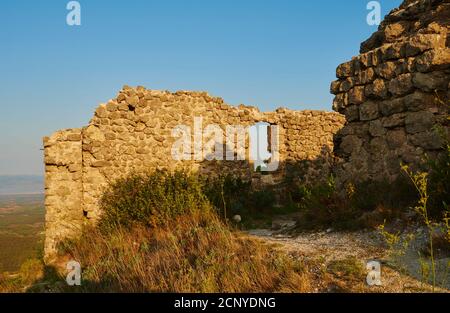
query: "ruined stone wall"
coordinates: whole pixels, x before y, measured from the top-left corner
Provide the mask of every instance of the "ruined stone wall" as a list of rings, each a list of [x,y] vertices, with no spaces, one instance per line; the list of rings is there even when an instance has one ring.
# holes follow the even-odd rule
[[[279,109],[274,112],[261,112],[253,107],[243,106],[235,107],[225,104],[221,98],[212,97],[203,92],[171,92],[124,87],[115,99],[99,106],[87,127],[59,131],[44,139],[46,179],[46,230],[45,253],[48,259],[54,252],[57,242],[64,238],[76,236],[83,224],[97,221],[101,215],[98,202],[108,184],[131,172],[142,172],[159,168],[173,169],[182,168],[198,171],[205,174],[233,173],[258,183],[258,179],[271,183],[279,183],[299,165],[307,164],[306,171],[300,179],[311,181],[326,177],[331,170],[336,156],[340,159],[334,170],[339,182],[373,179],[393,179],[398,175],[400,162],[417,165],[426,154],[433,157],[442,152],[442,140],[435,130],[437,125],[448,133],[450,59],[449,46],[450,5],[448,0],[407,0],[385,18],[378,31],[361,45],[361,54],[338,67],[336,72],[338,80],[332,83],[331,92],[336,95],[332,108],[341,114],[328,112]],[[271,175],[257,176],[249,159],[249,148],[247,135],[243,161],[217,161],[196,160],[193,147],[190,160],[177,161],[172,158],[172,146],[178,138],[172,136],[173,129],[180,124],[191,128],[194,137],[194,120],[197,116],[202,118],[202,128],[212,124],[218,125],[225,135],[227,125],[251,126],[260,121],[279,126],[279,169]],[[201,138],[203,145],[212,138]]]
[[[56,243],[63,238],[76,236],[84,223],[98,220],[101,214],[98,202],[107,185],[118,178],[131,172],[142,172],[158,168],[171,170],[184,168],[212,175],[232,173],[248,179],[256,179],[252,164],[249,160],[249,141],[247,135],[243,160],[230,161],[195,159],[194,142],[194,118],[202,118],[201,130],[212,124],[218,125],[226,137],[226,128],[231,125],[252,126],[259,122],[265,122],[279,127],[279,169],[271,175],[265,175],[264,179],[270,178],[271,182],[276,184],[282,180],[287,170],[288,164],[307,161],[321,161],[310,167],[306,180],[325,176],[330,170],[333,146],[333,136],[343,125],[344,117],[338,113],[315,111],[294,111],[281,108],[274,112],[261,112],[256,108],[243,105],[236,107],[225,104],[221,98],[214,98],[203,92],[174,92],[148,90],[142,87],[132,88],[125,86],[114,99],[98,107],[88,126],[81,129],[61,131],[44,140],[45,147],[46,179],[46,199],[47,219],[45,252],[48,258],[55,250]],[[192,149],[188,160],[174,160],[172,156],[172,148],[178,137],[172,135],[173,129],[180,125],[185,125],[191,129]],[[205,145],[212,138],[200,138],[204,148],[209,151]],[[223,142],[229,144],[224,137]]]
[[[336,70],[337,80],[331,84],[331,92],[336,95],[332,108],[346,116],[346,125],[335,138],[335,152],[342,160],[341,166],[336,170],[338,178],[341,182],[371,179],[395,179],[400,171],[400,161],[414,166],[421,163],[425,154],[434,157],[442,151],[442,138],[438,133],[436,126],[448,134],[449,130],[449,106],[450,54],[449,43],[450,3],[446,0],[421,0],[417,1],[405,1],[399,8],[392,11],[381,24],[378,31],[361,45],[361,54],[350,61],[340,65]]]
[[[82,171],[82,158],[81,129],[67,129],[55,133],[51,136],[44,139],[45,185],[46,228],[45,251],[53,251],[57,243],[55,239],[69,237],[73,234],[79,232],[83,221],[82,198],[83,200]]]

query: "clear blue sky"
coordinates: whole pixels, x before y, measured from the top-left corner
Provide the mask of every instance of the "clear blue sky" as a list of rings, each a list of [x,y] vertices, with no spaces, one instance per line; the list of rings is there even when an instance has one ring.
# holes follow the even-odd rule
[[[331,110],[332,97],[329,93],[329,84],[334,78],[336,66],[358,54],[359,46],[377,27],[366,24],[366,0],[294,0],[186,0],[182,1],[160,0],[81,0],[82,26],[70,27],[66,25],[66,0],[29,1],[19,0],[1,0],[0,5],[0,106],[0,174],[43,174],[41,138],[59,129],[86,125],[98,104],[112,98],[123,85],[143,85],[151,89],[186,90],[204,90],[215,96],[222,96],[227,103],[255,105],[266,111],[282,106],[294,109],[320,109]],[[381,2],[383,16],[400,4],[401,0],[385,0]]]

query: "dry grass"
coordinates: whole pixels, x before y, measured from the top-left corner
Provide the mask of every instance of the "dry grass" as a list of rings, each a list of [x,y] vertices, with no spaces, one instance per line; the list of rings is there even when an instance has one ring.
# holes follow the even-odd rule
[[[19,272],[21,280],[24,284],[30,284],[34,282],[43,278],[44,276],[44,265],[42,261],[37,259],[29,259],[22,264]]]
[[[349,257],[342,260],[336,260],[331,262],[328,266],[328,271],[332,274],[340,278],[344,277],[345,279],[359,282],[364,281],[365,275],[366,277],[366,272],[361,261],[354,257]]]
[[[88,229],[79,241],[71,243],[67,249],[73,259],[81,263],[83,270],[83,283],[79,291],[93,292],[97,291],[104,292],[307,292],[311,290],[311,281],[305,266],[301,263],[267,245],[238,233],[230,231],[213,212],[197,212],[180,216],[166,225],[155,228],[137,226],[129,230],[120,228],[109,234],[102,234],[98,229]]]
[[[23,292],[29,287],[37,281],[44,278],[44,265],[42,261],[38,259],[27,259],[21,266],[19,272],[13,274],[8,272],[0,273],[0,293],[14,293]]]

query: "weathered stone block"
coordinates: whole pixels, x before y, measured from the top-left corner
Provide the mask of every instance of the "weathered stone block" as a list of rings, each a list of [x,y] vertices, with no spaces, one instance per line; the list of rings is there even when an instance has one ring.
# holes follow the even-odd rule
[[[412,76],[409,72],[408,74],[404,74],[400,75],[389,82],[389,87],[388,89],[390,93],[396,96],[406,95],[414,90],[414,88],[412,80]]]
[[[394,129],[396,130],[391,130],[387,132],[386,138],[388,146],[391,149],[396,149],[400,147],[405,144],[407,139],[406,136],[404,129]]]
[[[427,150],[431,150],[442,149],[443,145],[442,139],[440,135],[438,133],[433,130],[428,130],[428,131],[411,134],[408,135],[408,141],[415,146],[417,146]]]
[[[349,136],[345,136],[342,140],[340,147],[344,153],[349,155],[353,153],[351,152],[357,151],[362,145],[362,140],[355,135],[347,135]]]
[[[407,163],[412,164],[420,162],[421,154],[422,156],[423,152],[422,148],[415,147],[411,145],[407,144],[403,144],[398,150],[400,156],[402,161]]]
[[[344,78],[349,77],[354,75],[353,65],[353,61],[349,61],[338,66],[336,70],[336,76],[339,78]]]
[[[373,53],[374,52],[369,52],[367,53],[361,54],[359,57],[359,59],[361,63],[364,67],[368,68],[373,66],[372,62],[372,58],[371,53]]]
[[[356,84],[360,84],[364,85],[370,83],[374,80],[376,76],[375,72],[373,68],[369,68],[367,69],[359,72],[359,73],[356,80]]]
[[[445,49],[436,49],[430,50],[426,52],[420,56],[415,59],[415,65],[418,71],[422,72],[426,72],[446,69],[450,67],[450,47]]]
[[[388,151],[387,143],[384,137],[374,137],[370,142],[370,153],[378,159]]]
[[[341,112],[348,104],[348,94],[346,93],[341,93],[336,95],[333,101],[333,105],[332,106],[334,111]]]
[[[399,59],[405,56],[405,48],[403,43],[393,43],[395,44],[390,44],[382,47],[382,57],[383,61]]]
[[[352,105],[345,108],[344,113],[345,116],[347,120],[348,121],[350,122],[359,120],[359,109],[357,105]]]
[[[363,103],[365,99],[364,92],[364,86],[355,86],[355,87],[351,89],[348,93],[348,103],[351,104],[359,104]]]
[[[93,161],[91,164],[92,167],[104,167],[109,166],[109,162],[105,161]]]
[[[116,111],[118,106],[117,104],[112,102],[108,102],[106,105],[106,110],[110,112]]]
[[[340,80],[335,80],[337,81],[333,81],[330,86],[330,93],[335,94],[335,95],[339,93],[341,82]]]
[[[393,114],[403,112],[405,109],[404,102],[403,98],[394,98],[396,99],[382,101],[379,106],[381,112],[384,116],[388,116]]]
[[[432,94],[422,92],[418,90],[413,93],[408,95],[403,98],[403,101],[407,110],[410,111],[420,111],[424,110],[428,108],[432,108],[437,106],[436,96]]]
[[[109,132],[105,133],[105,139],[108,140],[112,140],[116,139],[116,134],[113,132]]]
[[[397,113],[387,117],[383,117],[382,120],[383,127],[387,128],[391,128],[395,127],[402,126],[404,125],[406,113]]]
[[[79,163],[74,163],[76,164],[72,164],[68,165],[68,168],[69,172],[74,173],[74,172],[78,172],[82,170],[82,165]]]
[[[107,109],[106,111],[106,106],[104,105],[100,105],[95,112],[95,115],[100,118],[106,118],[108,114]]]
[[[430,92],[438,90],[444,91],[447,90],[449,81],[450,79],[450,75],[443,72],[433,72],[429,73],[414,73],[412,81],[415,87],[423,90],[427,92]]]
[[[405,21],[400,21],[392,24],[388,24],[384,30],[384,34],[387,41],[391,42],[397,39],[403,35],[409,28],[409,24]]]
[[[366,97],[371,98],[379,99],[383,99],[387,98],[388,94],[388,92],[386,84],[384,80],[382,79],[378,79],[378,78],[374,80],[372,84],[370,84],[366,85],[365,89],[365,93]]]
[[[428,111],[420,111],[418,112],[412,112],[407,114],[405,119],[405,123],[406,131],[410,134],[427,131],[431,129],[435,122],[435,119],[434,114]]]
[[[382,63],[378,65],[375,69],[375,71],[376,75],[382,78],[389,80],[396,76],[397,74],[397,66],[396,62],[392,61]]]
[[[386,129],[383,126],[381,120],[374,120],[369,123],[369,131],[372,137],[379,137],[384,135],[386,133]]]
[[[355,79],[353,77],[349,77],[347,78],[341,82],[339,89],[339,92],[346,92],[348,91],[355,86]]]
[[[378,118],[379,114],[378,102],[368,101],[360,105],[360,110],[359,108],[360,114],[360,119],[361,121],[365,121],[372,120]]]
[[[441,48],[445,48],[445,37],[440,34],[417,34],[410,38],[410,40],[406,43],[405,52],[406,56],[413,56],[421,53],[427,50]]]
[[[68,134],[67,136],[67,140],[70,141],[81,141],[81,137],[82,138],[80,133],[76,134]]]

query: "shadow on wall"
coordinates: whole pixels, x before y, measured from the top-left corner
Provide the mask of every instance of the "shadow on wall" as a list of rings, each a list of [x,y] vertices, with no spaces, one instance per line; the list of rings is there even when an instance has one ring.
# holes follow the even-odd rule
[[[255,170],[254,162],[248,160],[234,161],[224,161],[220,160],[206,161],[206,160],[199,163],[198,173],[202,176],[215,177],[222,176],[226,174],[230,174],[249,182],[252,190],[265,190],[269,189],[275,192],[278,204],[288,202],[288,191],[292,186],[297,185],[313,186],[325,183],[333,173],[334,169],[338,163],[338,159],[333,154],[331,146],[323,145],[318,156],[314,158],[301,160],[286,160],[278,161],[278,168],[274,171]],[[270,158],[265,161],[269,163],[274,161]],[[225,149],[230,147],[225,146]],[[239,196],[237,192],[236,196]]]

